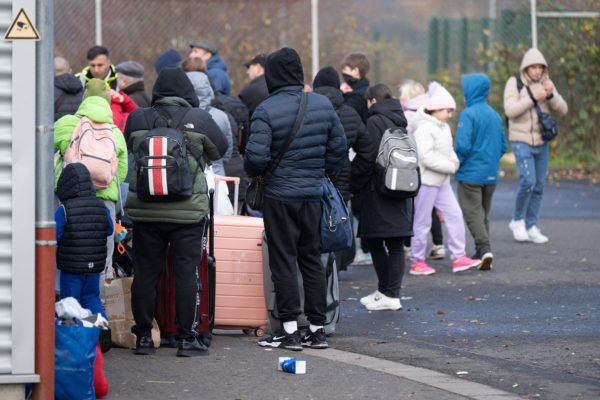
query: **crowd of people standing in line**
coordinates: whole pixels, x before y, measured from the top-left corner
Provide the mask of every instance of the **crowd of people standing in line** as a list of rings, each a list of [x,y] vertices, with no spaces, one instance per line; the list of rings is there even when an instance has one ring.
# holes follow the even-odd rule
[[[176,310],[179,333],[178,356],[207,355],[209,343],[195,332],[197,313],[199,243],[205,233],[208,210],[207,186],[203,174],[195,175],[192,196],[179,202],[146,202],[136,195],[138,184],[134,166],[139,139],[151,128],[172,126],[182,130],[194,147],[202,150],[203,158],[190,157],[190,168],[211,166],[216,174],[240,176],[242,180],[263,174],[285,143],[300,110],[298,131],[265,188],[264,223],[269,245],[269,259],[282,325],[281,330],[259,341],[259,345],[299,350],[303,347],[327,348],[323,325],[325,310],[325,279],[319,256],[320,180],[328,174],[359,221],[358,232],[362,252],[371,254],[378,283],[376,291],[359,300],[368,310],[401,310],[400,291],[407,257],[410,261],[410,274],[427,276],[436,272],[425,258],[446,258],[440,221],[445,222],[453,273],[472,269],[491,270],[494,259],[490,238],[488,217],[497,180],[500,159],[508,147],[502,119],[486,102],[491,80],[484,74],[469,74],[462,77],[462,88],[467,107],[460,113],[455,141],[448,124],[457,104],[448,90],[435,81],[426,87],[410,79],[399,85],[399,99],[385,83],[371,85],[367,77],[371,63],[363,52],[350,53],[341,61],[339,71],[329,65],[317,72],[311,87],[305,83],[302,64],[296,51],[285,47],[270,54],[258,54],[245,64],[250,82],[233,98],[226,65],[213,42],[192,41],[187,60],[171,48],[153,62],[158,76],[149,97],[144,86],[144,66],[134,60],[112,65],[107,48],[96,46],[87,51],[88,66],[74,76],[67,59],[55,58],[55,149],[62,157],[80,117],[112,125],[118,158],[118,177],[107,188],[93,192],[96,197],[102,199],[112,223],[121,207],[125,209],[124,219],[132,221],[134,231],[132,305],[137,340],[135,354],[152,354],[155,348],[150,334],[156,299],[154,290],[167,248],[171,244],[176,286]],[[544,111],[566,115],[567,105],[550,80],[547,61],[537,49],[530,49],[523,57],[518,77],[510,77],[505,86],[504,106],[519,179],[513,218],[509,225],[516,241],[548,242],[537,224],[548,166],[548,143],[542,140],[534,103]],[[388,128],[405,129],[416,140],[422,185],[415,199],[386,197],[374,188],[372,172],[381,138]],[[97,284],[82,284],[78,293],[60,277],[61,297],[69,293],[89,307],[96,307],[100,292]],[[295,264],[299,264],[307,297],[304,310],[310,323],[309,330],[301,335],[296,322],[300,312]],[[111,275],[113,238],[108,235],[103,277]],[[97,229],[100,236],[113,234],[103,222],[94,226],[82,224],[74,231],[79,233]],[[335,254],[342,270],[354,260],[355,248]],[[466,255],[465,223],[475,241],[475,255]],[[67,245],[68,235],[58,238],[58,250]],[[84,261],[72,271],[87,274]],[[427,252],[428,232],[432,231],[433,247]],[[450,185],[452,175],[457,182],[457,196]],[[57,186],[66,184],[58,168]],[[255,216],[257,211],[242,206],[242,211]],[[95,203],[99,215],[105,210]],[[243,206],[243,187],[239,197]]]

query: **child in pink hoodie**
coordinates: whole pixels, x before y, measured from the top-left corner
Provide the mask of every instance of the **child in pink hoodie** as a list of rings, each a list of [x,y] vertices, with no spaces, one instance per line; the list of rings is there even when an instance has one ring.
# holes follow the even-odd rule
[[[445,221],[448,235],[448,245],[453,263],[453,272],[464,271],[478,266],[482,261],[468,258],[465,253],[465,231],[462,212],[450,184],[450,176],[456,172],[459,166],[459,160],[453,149],[453,143],[450,128],[447,123],[456,107],[456,103],[450,93],[438,84],[434,83],[429,86],[428,98],[425,106],[418,109],[413,121],[414,135],[417,145],[422,185],[415,199],[415,212],[413,229],[414,235],[411,241],[411,266],[410,275],[430,275],[436,271],[425,263],[425,257],[427,242],[427,235],[431,226],[431,215],[433,207],[438,209]]]

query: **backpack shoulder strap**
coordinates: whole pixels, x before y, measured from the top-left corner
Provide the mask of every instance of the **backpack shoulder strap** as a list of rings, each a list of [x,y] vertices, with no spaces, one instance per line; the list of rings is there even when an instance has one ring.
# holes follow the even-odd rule
[[[519,92],[523,89],[524,84],[521,78],[520,74],[519,74],[514,77],[516,77],[518,93]]]

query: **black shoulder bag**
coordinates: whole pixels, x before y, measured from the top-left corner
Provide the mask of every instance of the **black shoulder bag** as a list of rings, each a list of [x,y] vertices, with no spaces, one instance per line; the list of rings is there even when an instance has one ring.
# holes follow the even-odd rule
[[[526,88],[530,97],[534,103],[534,107],[538,116],[539,129],[541,133],[542,138],[546,143],[552,140],[558,135],[557,125],[555,119],[549,114],[542,112],[536,100],[533,96],[529,86],[526,86]]]
[[[268,181],[284,155],[295,136],[302,120],[305,111],[307,98],[306,93],[302,93],[302,95],[298,112],[293,128],[288,138],[273,161],[263,174],[258,176],[253,177],[246,191],[246,202],[248,206],[254,210],[262,210],[264,202],[264,189]]]

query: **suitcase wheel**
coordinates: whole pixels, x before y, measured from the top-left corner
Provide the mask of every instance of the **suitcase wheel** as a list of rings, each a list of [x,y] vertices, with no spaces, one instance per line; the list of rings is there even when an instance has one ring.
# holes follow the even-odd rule
[[[257,337],[261,337],[264,335],[264,331],[262,328],[258,328],[254,330],[250,329],[244,329],[242,330],[244,334],[248,334],[253,333]]]

